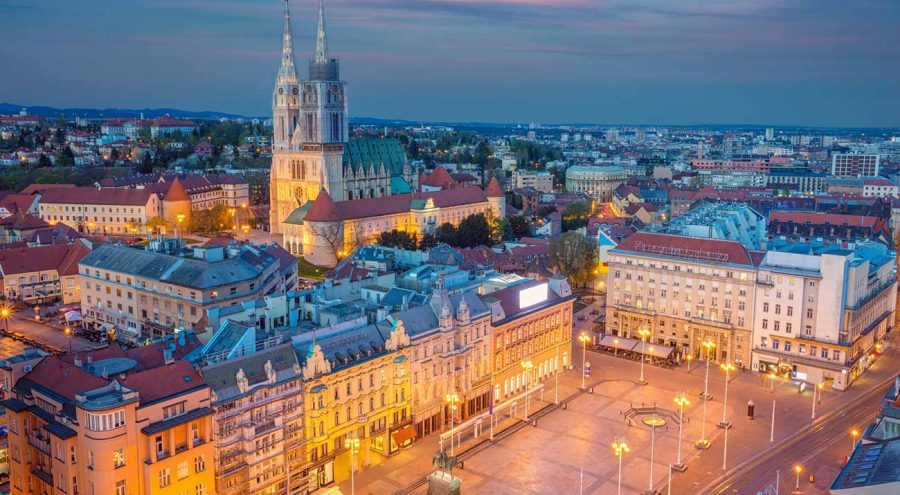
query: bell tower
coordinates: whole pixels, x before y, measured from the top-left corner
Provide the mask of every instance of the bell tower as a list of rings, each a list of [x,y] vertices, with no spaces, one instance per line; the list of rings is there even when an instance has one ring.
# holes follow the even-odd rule
[[[299,98],[299,85],[295,66],[288,0],[284,2],[284,23],[282,56],[281,63],[276,80],[273,96],[272,106],[273,110],[273,150],[286,150],[290,148],[290,142],[292,134],[298,122],[300,105]]]

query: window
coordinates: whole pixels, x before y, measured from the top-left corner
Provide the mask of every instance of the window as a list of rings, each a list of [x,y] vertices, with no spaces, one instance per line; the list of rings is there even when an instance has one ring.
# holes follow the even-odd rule
[[[196,457],[194,461],[195,467],[195,472],[199,473],[200,472],[204,471],[206,469],[205,458],[203,455]]]
[[[204,485],[202,484],[198,484],[195,488],[195,495],[204,495],[205,493]]]
[[[772,344],[772,349],[774,350],[778,350],[779,348],[779,340],[773,339]]]
[[[123,409],[109,413],[98,414],[92,413],[86,413],[87,429],[94,431],[105,431],[121,427],[125,425],[125,413]]]
[[[125,459],[124,452],[121,448],[114,451],[114,467],[117,468],[121,467],[125,465]]]
[[[177,465],[177,480],[181,480],[185,478],[189,475],[189,468],[187,462],[182,462]]]
[[[88,467],[92,469],[94,466],[94,455],[92,450],[89,450],[88,457]]]
[[[185,402],[180,403],[164,407],[163,410],[164,419],[168,419],[185,413]]]
[[[121,480],[116,482],[116,495],[126,495],[126,484],[124,480]]]
[[[767,319],[763,319],[762,322],[762,329],[767,329],[768,327],[768,321]]]
[[[790,352],[791,350],[792,344],[790,341],[786,341],[784,344],[784,351],[786,352]]]
[[[165,468],[159,472],[159,480],[160,488],[166,487],[171,484],[171,474],[169,468]]]

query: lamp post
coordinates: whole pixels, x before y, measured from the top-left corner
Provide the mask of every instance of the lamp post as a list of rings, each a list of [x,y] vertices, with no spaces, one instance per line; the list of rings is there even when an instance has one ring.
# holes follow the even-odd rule
[[[638,332],[641,338],[642,345],[641,352],[641,356],[640,377],[637,381],[638,384],[645,385],[647,384],[644,374],[644,362],[646,357],[645,353],[646,339],[650,336],[651,332],[648,328],[641,328]]]
[[[813,402],[812,407],[811,420],[814,420],[816,416],[816,406],[817,402],[820,398],[824,384],[820,383],[813,387]],[[817,397],[818,394],[818,399]]]
[[[525,383],[526,388],[525,395],[526,401],[524,418],[527,422],[528,419],[529,399],[530,382],[531,376],[531,371],[534,365],[530,360],[523,360],[521,363],[522,368],[524,369],[526,374]]]
[[[687,363],[687,370],[689,374],[691,370],[691,363],[693,359],[693,355],[692,354],[688,354],[686,357]]]
[[[359,453],[360,440],[357,438],[346,438],[344,441],[345,448],[349,449],[350,453],[351,471],[351,495],[355,495],[355,477],[354,456]]]
[[[676,394],[674,401],[678,407],[679,411],[679,431],[677,453],[677,460],[674,466],[676,470],[682,472],[686,469],[682,461],[682,445],[683,423],[684,408],[691,403],[690,402],[685,392],[681,391]]]
[[[453,435],[452,431],[455,426],[455,411],[457,410],[459,401],[459,396],[456,392],[452,392],[445,395],[445,401],[449,406],[449,410],[451,423],[450,430],[451,434],[450,436],[451,456],[454,455],[454,444]]]
[[[857,429],[854,429],[850,431],[852,441],[851,444],[851,456],[855,449],[857,438],[858,437],[860,433]]]
[[[620,339],[616,338],[614,340],[614,357],[617,357],[617,350],[619,342],[619,340]]]
[[[654,481],[653,476],[655,441],[656,419],[654,414],[651,418],[651,450],[649,472],[649,477],[648,488],[645,494],[650,495],[655,495],[655,491],[653,487]]]
[[[11,316],[11,310],[7,307],[3,306],[5,307],[0,308],[0,318],[1,318],[6,321],[5,322],[6,332],[9,333],[9,320]]]
[[[581,332],[578,337],[579,342],[581,342],[583,347],[582,358],[582,367],[581,369],[582,373],[581,388],[583,391],[586,387],[586,375],[585,371],[586,361],[586,345],[590,338],[585,332]]]
[[[710,396],[708,390],[709,366],[711,358],[711,354],[712,350],[716,347],[716,343],[711,340],[707,340],[702,343],[702,345],[706,350],[706,371],[704,387],[704,391],[703,395],[704,399],[708,399]]]
[[[562,339],[561,329],[557,328],[555,332],[556,348],[556,357],[554,363],[555,385],[555,389],[554,391],[555,395],[554,399],[554,403],[558,405],[559,403],[559,376],[560,372],[559,368],[560,360],[559,352],[560,348],[560,344]]]
[[[64,332],[66,336],[68,341],[69,353],[70,355],[72,352],[72,334],[73,332],[71,328],[67,325],[66,325],[64,329]]]
[[[622,469],[622,459],[624,455],[630,451],[629,448],[625,442],[623,437],[617,437],[612,444],[612,448],[618,458],[618,472],[617,495],[621,495]]]
[[[183,230],[182,225],[187,215],[183,214],[178,214],[176,217],[176,236],[177,238],[179,234],[183,235]]]
[[[727,421],[727,407],[728,387],[730,375],[730,372],[735,371],[736,367],[731,363],[720,363],[720,368],[725,371],[726,375],[725,380],[725,384],[723,400],[723,412],[722,421],[718,425],[719,427],[727,429],[732,425]]]
[[[802,471],[802,466],[798,465],[794,465],[794,470],[796,474],[796,479],[795,490],[799,492],[800,475]]]
[[[775,381],[776,376],[774,372],[770,372],[768,375],[770,387],[770,393],[774,393],[774,389]]]

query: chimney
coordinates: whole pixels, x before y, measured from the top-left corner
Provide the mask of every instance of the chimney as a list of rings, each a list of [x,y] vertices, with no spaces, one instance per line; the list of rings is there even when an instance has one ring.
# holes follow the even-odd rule
[[[108,379],[108,371],[106,367],[105,366],[102,368],[101,375],[103,379]]]
[[[167,347],[167,348],[163,349],[164,359],[164,361],[166,365],[173,364],[174,362],[173,354],[171,349]]]
[[[76,354],[74,357],[74,365],[79,368],[83,367],[82,366],[82,360],[80,355]]]
[[[93,364],[93,358],[92,351],[88,351],[86,355],[86,363],[89,365]]]

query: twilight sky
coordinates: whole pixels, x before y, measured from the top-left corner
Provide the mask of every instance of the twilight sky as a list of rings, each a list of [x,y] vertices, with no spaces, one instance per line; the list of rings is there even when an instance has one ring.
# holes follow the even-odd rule
[[[703,124],[707,123],[844,126],[900,126],[900,0],[327,0],[329,48],[341,61],[343,78],[348,81],[352,116],[457,121]],[[0,102],[67,107],[171,107],[269,116],[271,93],[279,60],[283,3],[279,0],[0,0]],[[317,0],[291,0],[297,66],[304,69],[313,51]]]

